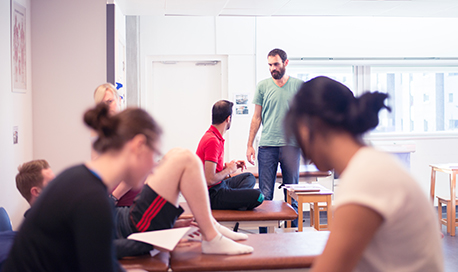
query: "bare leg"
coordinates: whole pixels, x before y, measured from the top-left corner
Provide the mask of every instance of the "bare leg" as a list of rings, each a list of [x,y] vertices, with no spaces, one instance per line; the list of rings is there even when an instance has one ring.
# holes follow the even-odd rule
[[[191,210],[201,230],[205,240],[211,240],[218,234],[213,224],[209,203],[208,193],[204,183],[203,168],[197,157],[191,151],[183,149],[176,148],[167,153],[156,168],[153,174],[149,176],[146,182],[149,186],[166,200],[178,207],[179,194],[180,190],[186,199]]]
[[[211,253],[204,250],[207,248],[213,252],[221,254],[239,254],[252,252],[252,248],[247,246],[236,243],[224,237],[220,237],[220,233],[216,228],[215,221],[211,214],[208,195],[208,191],[203,172],[203,167],[199,158],[189,150],[176,148],[167,153],[151,175],[147,179],[146,184],[152,188],[155,192],[174,205],[178,206],[179,193],[181,192],[186,199],[203,235],[203,249],[204,253]],[[222,249],[216,244],[220,244],[225,247]],[[209,243],[214,243],[209,246]]]

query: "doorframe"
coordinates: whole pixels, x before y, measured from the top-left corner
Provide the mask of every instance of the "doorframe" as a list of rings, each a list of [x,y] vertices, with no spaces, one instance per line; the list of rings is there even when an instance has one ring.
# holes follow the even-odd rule
[[[221,62],[221,99],[228,99],[228,55],[152,55],[146,57],[146,85],[144,90],[142,90],[141,97],[141,107],[145,109],[149,98],[147,94],[152,92],[153,84],[152,80],[153,66],[153,62],[159,62],[157,61],[166,62],[193,62],[191,61],[200,62],[204,62],[217,61]]]
[[[204,62],[219,61],[221,64],[221,91],[220,95],[221,99],[225,99],[231,101],[228,94],[228,55],[218,55],[152,55],[146,57],[146,68],[145,72],[146,78],[146,83],[145,88],[141,90],[140,99],[140,104],[143,109],[147,109],[148,98],[148,93],[152,93],[153,89],[153,62]],[[226,162],[230,156],[230,151],[227,144],[225,148],[224,158]],[[230,135],[225,135],[225,142],[229,143],[230,139]]]

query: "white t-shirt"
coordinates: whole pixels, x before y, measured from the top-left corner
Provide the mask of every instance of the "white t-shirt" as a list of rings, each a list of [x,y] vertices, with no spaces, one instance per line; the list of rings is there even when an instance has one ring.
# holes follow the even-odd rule
[[[382,224],[365,250],[355,270],[364,272],[371,271],[416,271],[420,272],[431,271],[444,271],[443,263],[441,239],[438,219],[433,206],[418,184],[396,160],[390,155],[364,146],[353,156],[340,178],[339,192],[336,196],[335,208],[349,203],[361,205],[368,207],[380,214],[384,220]]]

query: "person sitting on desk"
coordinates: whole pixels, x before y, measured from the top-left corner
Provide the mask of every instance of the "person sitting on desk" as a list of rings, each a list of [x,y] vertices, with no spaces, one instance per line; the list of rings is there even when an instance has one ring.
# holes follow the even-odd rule
[[[200,141],[196,153],[201,160],[204,166],[204,171],[209,191],[210,201],[212,209],[226,210],[250,210],[260,205],[264,199],[264,195],[258,190],[253,188],[256,182],[255,176],[251,173],[242,173],[233,177],[229,177],[239,169],[246,169],[245,161],[237,161],[233,160],[224,164],[224,143],[223,134],[231,127],[233,102],[225,100],[220,100],[213,105],[212,112],[212,124]]]
[[[132,233],[166,229],[174,227],[184,227],[191,224],[191,220],[176,220],[183,210],[178,205],[178,197],[180,192],[184,196],[193,212],[194,216],[203,235],[202,251],[207,254],[242,254],[252,252],[253,248],[231,241],[235,240],[246,240],[248,235],[233,232],[215,221],[211,214],[207,196],[207,192],[199,158],[189,150],[176,148],[169,151],[161,160],[157,166],[154,162],[154,173],[149,175],[144,183],[143,188],[131,207],[116,207],[114,211],[115,225],[114,233],[115,239],[113,243],[118,259],[128,256],[143,255],[154,249],[153,245],[126,239]],[[55,177],[46,160],[39,160],[25,163],[18,168],[19,172],[16,178],[18,184],[17,187],[30,204],[34,206],[37,199],[41,198],[42,191],[48,186],[49,180]],[[102,120],[118,119],[118,122],[131,124],[142,121],[140,128],[153,122],[155,130],[147,134],[155,135],[153,142],[159,142],[161,130],[151,118],[148,122],[142,119],[148,114],[137,109],[130,109],[113,116],[107,113],[109,108],[101,103],[96,109],[89,111],[97,113],[98,118]],[[103,153],[100,147],[101,143],[110,144],[116,137],[117,131],[125,133],[130,128],[125,124],[108,136],[104,135],[100,132],[97,140],[93,144],[94,150]],[[107,166],[107,175],[114,174],[117,170]],[[27,192],[32,192],[32,198],[28,198]],[[35,186],[39,186],[40,190],[36,190]],[[122,120],[119,116],[124,116]]]

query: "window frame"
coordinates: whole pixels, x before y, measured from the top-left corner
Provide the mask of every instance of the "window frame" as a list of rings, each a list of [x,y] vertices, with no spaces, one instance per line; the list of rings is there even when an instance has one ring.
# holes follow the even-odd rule
[[[371,89],[371,69],[377,67],[395,67],[418,70],[426,68],[449,68],[458,70],[458,58],[438,58],[434,57],[432,58],[291,58],[289,66],[293,66],[295,71],[299,67],[312,67],[316,66],[323,67],[327,67],[352,66],[353,74],[353,92],[355,96],[359,96],[367,90],[376,91]],[[458,137],[458,131],[446,130],[448,131],[414,132],[368,132],[364,138],[368,140],[400,140],[423,139],[437,139],[454,138]],[[447,97],[447,104],[449,102]]]

